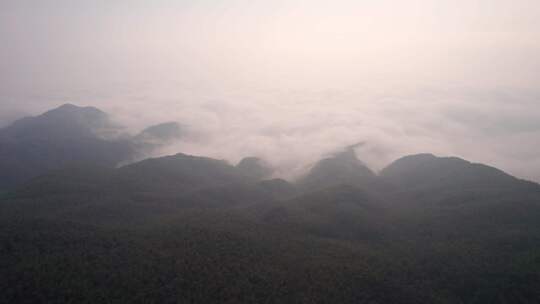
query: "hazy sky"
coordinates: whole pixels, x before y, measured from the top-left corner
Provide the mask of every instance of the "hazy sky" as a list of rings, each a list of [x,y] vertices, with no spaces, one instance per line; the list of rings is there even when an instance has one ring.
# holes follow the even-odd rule
[[[376,170],[403,154],[429,151],[442,155],[454,155],[494,165],[519,176],[540,181],[540,0],[410,0],[406,1],[374,0],[274,0],[270,1],[248,0],[152,0],[79,1],[57,0],[0,0],[0,126],[24,114],[34,114],[66,102],[101,107],[135,130],[154,122],[175,120],[190,126],[192,134],[189,140],[164,152],[171,153],[180,151],[225,158],[234,161],[245,155],[263,156],[286,171],[285,175],[298,172],[323,155],[348,144],[366,140],[368,144],[356,152]]]

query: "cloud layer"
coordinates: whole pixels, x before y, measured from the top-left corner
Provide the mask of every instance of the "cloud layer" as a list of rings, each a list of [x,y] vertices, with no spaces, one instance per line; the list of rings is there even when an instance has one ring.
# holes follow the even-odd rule
[[[494,165],[521,177],[540,181],[540,44],[540,2],[527,0],[513,1],[392,1],[242,1],[100,1],[84,4],[67,1],[7,1],[0,3],[0,39],[6,42],[0,56],[0,126],[24,114],[36,114],[65,102],[96,106],[111,113],[134,132],[149,124],[174,120],[190,127],[187,140],[160,153],[184,152],[224,158],[234,162],[244,156],[255,155],[267,159],[279,168],[278,175],[288,177],[298,175],[317,159],[347,145],[361,141],[368,143],[357,151],[362,159],[376,170],[405,154],[429,151],[442,155],[454,155]]]

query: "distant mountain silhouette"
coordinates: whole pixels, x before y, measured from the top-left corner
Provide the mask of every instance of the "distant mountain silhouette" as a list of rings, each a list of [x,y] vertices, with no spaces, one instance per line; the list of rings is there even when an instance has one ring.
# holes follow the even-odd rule
[[[379,181],[375,173],[365,165],[362,161],[357,158],[354,148],[350,147],[342,151],[337,153],[330,157],[324,159],[315,164],[307,174],[299,179],[296,183],[303,189],[308,190],[316,190],[341,185],[361,186],[368,187],[373,187],[377,185]]]
[[[235,167],[244,175],[255,180],[261,180],[270,177],[273,171],[264,161],[259,158],[255,157],[246,157],[241,160]]]
[[[181,137],[182,131],[178,123],[170,122],[149,127],[137,135],[132,137],[123,133],[122,128],[113,122],[105,112],[93,107],[80,107],[70,104],[66,104],[35,117],[29,117],[23,118],[0,130],[0,169],[2,173],[0,177],[0,191],[14,188],[28,180],[52,170],[73,166],[90,165],[101,167],[112,167],[135,160],[144,158],[156,149],[173,142]]]
[[[184,134],[183,129],[179,123],[175,122],[167,122],[148,127],[130,139],[134,148],[134,154],[132,158],[125,161],[122,165],[147,158],[151,155],[155,154],[154,152],[165,146],[170,145],[182,139]]]
[[[540,201],[540,185],[516,178],[498,169],[486,165],[472,163],[456,157],[437,157],[431,154],[421,154],[402,157],[381,171],[381,179],[398,189],[398,196],[403,201],[409,200],[418,204],[450,206],[469,208],[477,207],[486,208],[491,205],[494,209],[497,204],[512,202],[515,204],[537,200]],[[511,205],[503,205],[512,209]]]
[[[93,137],[109,129],[113,129],[116,127],[111,122],[107,114],[93,107],[80,107],[70,104],[66,104],[35,117],[25,117],[0,130],[0,139],[5,140],[16,140],[27,139],[40,140],[56,138]]]
[[[123,167],[118,170],[118,174],[124,179],[132,183],[139,191],[144,189],[166,191],[185,191],[198,189],[208,187],[218,186],[246,181],[246,179],[236,168],[221,160],[217,160],[205,157],[199,157],[179,153],[173,156],[149,159]]]
[[[140,132],[134,139],[137,142],[159,145],[173,141],[179,139],[182,135],[182,129],[180,125],[176,122],[166,122],[168,123],[163,123],[149,127]]]
[[[419,154],[404,157],[397,160],[381,171],[381,177],[395,185],[404,189],[413,190],[429,189],[438,190],[446,189],[451,190],[460,189],[465,190],[471,188],[496,188],[500,189],[507,188],[524,187],[535,188],[537,184],[518,179],[498,169],[485,165],[472,163],[456,157],[437,157],[431,154]]]
[[[8,189],[50,170],[74,164],[90,164],[102,166],[114,166],[121,161],[133,155],[133,148],[130,142],[125,140],[110,140],[105,137],[115,130],[116,126],[111,122],[106,114],[95,108],[89,107],[83,108],[67,104],[38,116],[20,119],[4,129],[0,129],[0,169],[2,173],[0,177],[0,189]]]

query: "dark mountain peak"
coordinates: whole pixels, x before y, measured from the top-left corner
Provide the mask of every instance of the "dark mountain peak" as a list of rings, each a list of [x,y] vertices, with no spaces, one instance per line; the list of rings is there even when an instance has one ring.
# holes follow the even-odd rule
[[[244,182],[245,178],[237,169],[223,160],[209,158],[179,153],[175,155],[148,159],[120,168],[119,173],[125,178],[131,181],[131,185],[141,185],[135,190],[139,191],[145,188],[157,191],[174,192],[188,190],[192,190],[207,187],[224,185],[239,182]]]
[[[105,113],[97,108],[89,106],[80,106],[69,103],[67,103],[49,111],[47,112],[61,111],[70,112],[85,111],[105,114]]]
[[[333,161],[346,163],[360,165],[365,166],[365,164],[359,159],[358,158],[356,154],[355,149],[360,144],[356,144],[356,145],[349,146],[347,147],[342,151],[335,153],[335,154],[326,160],[330,159],[334,160]]]
[[[438,188],[458,186],[467,188],[474,187],[510,187],[522,181],[496,168],[481,164],[472,163],[466,160],[456,157],[438,157],[431,154],[418,154],[400,158],[381,171],[381,176],[392,183],[405,187]]]
[[[251,156],[253,157],[246,157],[241,160],[238,164],[237,166],[239,166],[249,164],[257,164],[263,161],[260,158]]]
[[[95,135],[105,130],[116,129],[118,127],[111,123],[107,114],[96,108],[92,107],[81,107],[70,104],[65,104],[57,108],[48,111],[40,115],[32,117],[27,117],[17,120],[11,125],[0,131],[4,137],[19,138],[27,137],[34,138],[69,137],[86,137]]]
[[[402,157],[396,161],[421,161],[434,160],[438,158],[440,158],[430,153],[418,153],[420,154],[409,155]]]
[[[370,169],[358,158],[356,154],[355,149],[358,145],[355,145],[347,147],[342,151],[338,152],[327,158],[320,160],[313,168],[311,172],[322,170],[331,170],[337,173],[340,171],[344,173],[351,173],[355,172],[368,177],[375,177],[375,173]]]
[[[149,158],[133,164],[128,165],[127,167],[139,166],[140,165],[152,163],[165,163],[165,164],[190,162],[197,163],[216,163],[231,167],[226,161],[211,158],[202,156],[198,156],[181,153],[177,153],[177,154],[166,156],[154,158]]]
[[[235,166],[242,174],[246,176],[257,180],[261,180],[270,176],[274,172],[267,163],[261,159],[256,157],[245,157]]]
[[[167,122],[151,126],[145,129],[136,136],[136,140],[148,143],[155,144],[161,144],[168,143],[175,140],[179,139],[182,135],[182,128],[179,123],[175,122]]]
[[[41,115],[35,118],[53,118],[65,120],[69,119],[75,121],[83,123],[95,123],[97,119],[101,122],[108,119],[108,115],[104,112],[94,107],[82,107],[67,103],[56,108],[48,111]]]
[[[437,169],[437,171],[432,173],[443,173],[443,172],[459,170],[459,168],[467,167],[473,164],[458,157],[441,157],[428,153],[422,153],[420,154],[410,155],[399,158],[381,171],[381,176],[392,176],[411,173],[416,171],[427,170],[431,171]]]
[[[374,172],[365,165],[362,161],[358,159],[354,150],[355,146],[346,147],[346,149],[320,161],[313,166],[308,174],[299,180],[299,184],[310,189],[321,189],[342,184],[351,185],[371,185],[377,178]]]
[[[0,188],[11,188],[43,173],[75,164],[94,164],[102,166],[115,166],[123,160],[131,158],[134,153],[132,144],[117,137],[121,129],[110,121],[108,115],[100,110],[92,107],[81,107],[70,104],[66,104],[34,117],[27,117],[19,120],[7,127],[0,130],[0,167],[4,173],[0,178]]]

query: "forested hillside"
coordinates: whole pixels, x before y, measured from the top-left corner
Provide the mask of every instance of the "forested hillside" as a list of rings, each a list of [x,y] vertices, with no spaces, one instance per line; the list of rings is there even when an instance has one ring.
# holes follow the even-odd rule
[[[0,303],[152,303],[539,303],[540,293],[540,185],[514,178],[499,170],[453,158],[439,158],[429,155],[410,156],[393,163],[378,176],[365,167],[350,150],[323,160],[297,182],[292,183],[279,179],[259,181],[260,171],[254,158],[234,167],[223,161],[183,154],[144,161],[116,169],[96,166],[76,166],[48,172],[3,195],[0,204],[0,266],[2,270]]]

